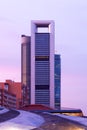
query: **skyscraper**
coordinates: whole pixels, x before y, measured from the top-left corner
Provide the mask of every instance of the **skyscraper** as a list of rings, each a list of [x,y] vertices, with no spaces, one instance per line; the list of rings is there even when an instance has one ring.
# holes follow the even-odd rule
[[[55,108],[59,109],[61,105],[61,60],[60,55],[56,54],[55,55],[55,60],[54,65],[55,63],[55,70],[54,68],[55,72]]]
[[[52,21],[31,21],[31,38],[26,36],[22,35],[22,81],[23,99],[23,103],[26,104],[42,104],[47,105],[54,108],[55,104],[54,102],[55,100],[54,96],[55,93],[54,88],[55,90],[54,81],[54,22]]]
[[[31,73],[30,75],[31,71],[31,37],[23,35],[20,37],[22,37],[21,52],[21,77],[22,87],[22,91],[23,105],[27,105],[30,104],[31,98],[30,99],[31,92],[31,88],[30,90],[31,86],[31,81],[30,83],[31,79],[31,75],[30,77]]]

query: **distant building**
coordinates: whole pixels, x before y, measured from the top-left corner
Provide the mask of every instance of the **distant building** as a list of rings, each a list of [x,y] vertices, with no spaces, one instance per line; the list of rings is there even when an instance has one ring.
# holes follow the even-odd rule
[[[30,96],[31,86],[30,88],[31,84],[30,86],[31,82],[31,38],[28,36],[22,35],[22,39],[21,50],[21,75],[22,89],[22,93],[23,105],[27,105],[30,104]]]
[[[31,38],[26,36],[22,35],[22,52],[21,56],[22,60],[22,67],[21,71],[22,83],[22,87],[23,103],[24,105],[31,104],[41,104],[49,106],[53,108],[55,107],[55,93],[54,88],[55,90],[54,81],[54,22],[52,21],[32,21],[31,24]]]
[[[4,106],[8,108],[19,108],[21,104],[21,83],[19,82],[15,82],[10,80],[6,80],[6,82],[0,82],[0,106]]]
[[[55,108],[59,109],[61,105],[61,62],[60,55],[56,54],[55,55]]]
[[[12,94],[5,90],[1,89],[0,90],[0,106],[3,106],[9,108],[15,108],[16,110],[16,95]]]

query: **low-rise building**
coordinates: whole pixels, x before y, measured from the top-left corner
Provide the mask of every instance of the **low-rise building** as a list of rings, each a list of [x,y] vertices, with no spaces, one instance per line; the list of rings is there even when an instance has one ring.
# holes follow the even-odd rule
[[[17,102],[16,95],[10,93],[6,90],[2,89],[0,89],[0,105],[5,107],[8,108],[16,108],[17,106]]]
[[[0,82],[0,105],[3,106],[7,107],[8,108],[17,108],[18,109],[21,104],[21,97],[22,99],[21,94],[21,83],[19,82],[15,82],[11,80],[7,80],[4,82]]]

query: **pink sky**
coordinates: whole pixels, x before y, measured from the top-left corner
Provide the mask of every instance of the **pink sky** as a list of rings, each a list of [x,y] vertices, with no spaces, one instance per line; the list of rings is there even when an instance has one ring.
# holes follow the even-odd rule
[[[4,81],[9,78],[16,81],[20,81],[21,79],[21,34],[23,34],[30,35],[31,27],[30,29],[31,21],[32,20],[54,20],[55,22],[55,49],[57,53],[61,54],[61,79],[62,83],[61,88],[62,106],[65,107],[69,107],[82,108],[83,112],[87,114],[87,102],[86,98],[87,86],[87,37],[87,0],[55,0],[36,0],[38,1],[32,0],[33,1],[27,0],[4,0],[1,2],[0,0],[0,81]]]

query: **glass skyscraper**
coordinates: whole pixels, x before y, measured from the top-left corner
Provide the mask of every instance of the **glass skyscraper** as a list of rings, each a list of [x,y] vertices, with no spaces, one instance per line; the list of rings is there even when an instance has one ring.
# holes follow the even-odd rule
[[[54,51],[54,22],[52,21],[31,21],[31,37],[26,36],[22,35],[21,56],[21,68],[22,85],[23,103],[24,105],[33,104],[41,104],[49,106],[53,108],[55,107],[55,102],[56,100],[56,105],[58,105],[57,103],[58,97],[57,93],[55,91],[55,85],[57,86],[57,83],[54,70],[55,66],[54,61],[58,62],[55,60]],[[56,91],[58,88],[58,87],[56,87]],[[41,30],[42,30],[43,28],[43,31],[38,31]],[[44,31],[45,29],[48,31]],[[55,82],[56,80],[56,84]],[[56,99],[55,97],[56,95]]]
[[[55,55],[55,60],[54,65],[55,63],[55,70],[54,68],[55,72],[55,108],[59,109],[61,105],[61,60],[60,55],[56,54]]]

